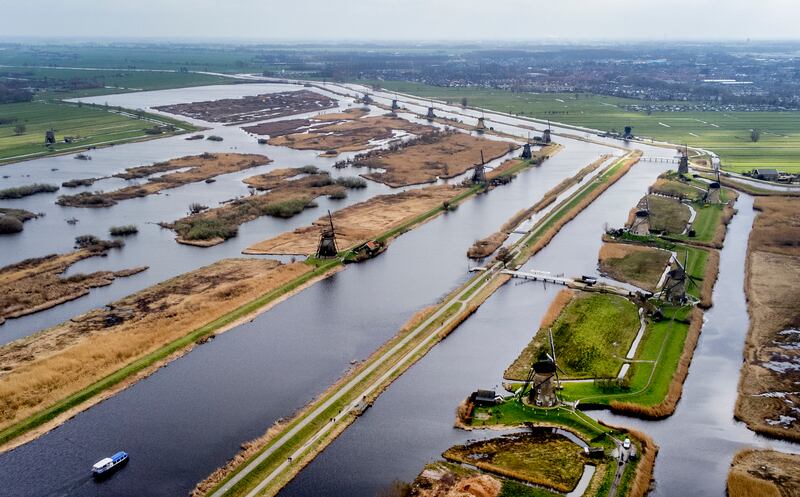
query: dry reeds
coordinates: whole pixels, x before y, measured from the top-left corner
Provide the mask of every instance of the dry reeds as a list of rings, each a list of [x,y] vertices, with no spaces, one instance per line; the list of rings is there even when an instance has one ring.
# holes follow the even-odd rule
[[[568,289],[562,289],[555,297],[542,318],[540,325],[540,329],[548,328],[553,324],[566,306],[572,300],[576,293],[574,290]]]
[[[640,460],[636,468],[636,472],[627,497],[644,497],[650,490],[652,486],[653,474],[658,448],[653,439],[644,433],[637,430],[627,429],[627,432],[640,441],[642,448],[642,452]]]
[[[712,249],[708,251],[708,258],[706,264],[704,277],[702,286],[700,290],[700,301],[699,306],[704,309],[709,309],[713,304],[713,289],[717,280],[719,272],[720,256],[719,251]]]

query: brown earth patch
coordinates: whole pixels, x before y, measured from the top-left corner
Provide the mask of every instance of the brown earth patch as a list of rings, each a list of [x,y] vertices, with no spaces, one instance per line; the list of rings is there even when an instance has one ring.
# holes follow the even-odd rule
[[[771,450],[744,449],[735,455],[727,480],[727,492],[729,497],[800,497],[800,456]]]
[[[374,140],[385,140],[393,137],[393,130],[402,130],[416,135],[431,131],[431,127],[417,124],[400,118],[389,116],[373,116],[310,128],[302,133],[286,134],[270,138],[269,144],[277,146],[286,146],[294,149],[305,150],[319,150],[343,152],[364,150],[370,146],[370,142]]]
[[[183,157],[151,165],[131,168],[113,176],[129,180],[144,178],[153,174],[180,169],[189,169],[152,178],[140,185],[132,185],[109,192],[83,192],[79,194],[60,196],[56,203],[63,206],[78,207],[109,207],[123,200],[155,194],[163,190],[174,188],[187,184],[206,180],[216,176],[240,171],[254,167],[268,164],[272,161],[266,156],[255,154],[241,154],[231,153],[215,154],[205,153],[200,155]]]
[[[271,260],[241,259],[228,259],[176,277],[112,303],[104,309],[96,309],[33,335],[0,347],[0,429],[11,425],[86,387],[137,359],[183,336],[253,300],[312,270],[311,266],[302,263],[286,264]]]
[[[502,156],[518,147],[508,142],[485,139],[454,131],[449,132],[431,132],[385,150],[379,149],[357,155],[353,160],[353,166],[385,170],[381,172],[371,172],[362,175],[363,177],[386,184],[392,188],[434,182],[437,178],[450,178],[462,174],[480,162],[482,150],[487,162]]]
[[[396,194],[381,195],[337,211],[332,215],[337,237],[337,244],[340,250],[351,247],[375,238],[387,231],[402,225],[422,214],[442,205],[461,193],[464,189],[441,185],[412,190]],[[315,253],[321,232],[328,224],[328,216],[323,216],[312,224],[258,243],[247,248],[244,252],[248,254],[295,254],[310,255]]]
[[[118,277],[126,277],[148,269],[144,267],[118,271],[100,271],[87,274],[77,274],[67,277],[61,275],[71,266],[81,260],[107,253],[108,248],[104,247],[97,250],[82,249],[64,254],[54,254],[38,258],[27,259],[0,269],[0,325],[7,319],[19,317],[41,311],[84,296],[93,288],[109,285]]]
[[[337,101],[319,93],[308,90],[300,90],[274,93],[268,93],[245,97],[159,106],[154,108],[161,111],[211,122],[217,122],[229,124],[238,124],[322,110],[336,106]]]

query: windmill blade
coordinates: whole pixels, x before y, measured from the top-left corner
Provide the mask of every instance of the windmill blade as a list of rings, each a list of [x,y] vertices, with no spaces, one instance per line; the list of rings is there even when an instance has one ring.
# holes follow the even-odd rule
[[[549,327],[548,332],[552,356],[550,357],[556,370],[554,372],[556,380],[556,388],[560,387],[560,379],[558,375],[559,368],[557,363],[552,333],[552,329]]]

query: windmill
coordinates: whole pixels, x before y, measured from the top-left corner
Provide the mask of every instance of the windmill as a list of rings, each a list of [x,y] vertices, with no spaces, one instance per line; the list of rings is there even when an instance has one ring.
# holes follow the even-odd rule
[[[329,226],[324,227],[321,233],[316,254],[316,258],[332,258],[337,256],[338,252],[335,231],[330,211],[328,210]]]
[[[528,133],[528,137],[526,142],[523,146],[523,150],[521,156],[522,159],[530,160],[532,157],[532,153],[530,139],[530,133]]]
[[[532,405],[543,407],[552,407],[558,403],[558,398],[556,392],[560,387],[560,379],[558,375],[559,371],[564,372],[557,364],[553,338],[552,334],[552,330],[548,329],[548,335],[550,348],[550,352],[545,354],[545,358],[540,359],[532,364],[524,385],[518,392],[520,400],[527,390],[528,396],[528,402]]]
[[[431,104],[428,108],[426,116],[427,121],[433,121],[436,117],[436,116],[434,112],[433,102],[431,99],[430,104]]]
[[[649,194],[644,196],[644,205],[642,206],[640,201],[639,209],[635,212],[633,220],[630,227],[630,231],[637,234],[645,235],[649,234],[649,215],[650,211],[649,206]]]
[[[547,128],[544,130],[542,138],[542,143],[547,144],[551,143],[551,128],[549,120],[548,119]]]
[[[681,152],[681,155],[679,159],[678,170],[678,174],[688,174],[689,170],[688,165],[688,147],[684,144],[684,148]]]
[[[486,129],[485,120],[483,115],[477,119],[476,131],[479,133],[484,133]]]
[[[481,150],[481,159],[480,164],[476,164],[473,173],[471,180],[473,184],[486,184],[485,167],[485,163],[482,148]]]
[[[692,286],[696,288],[698,287],[696,279],[685,271],[688,264],[688,251],[686,251],[683,264],[681,264],[677,257],[674,258],[675,266],[668,273],[659,296],[662,299],[681,304],[684,304],[687,300],[687,289]]]

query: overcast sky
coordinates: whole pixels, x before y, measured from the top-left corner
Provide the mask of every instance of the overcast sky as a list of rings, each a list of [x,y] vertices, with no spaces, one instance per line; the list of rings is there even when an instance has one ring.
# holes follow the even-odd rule
[[[225,38],[257,41],[336,40],[457,40],[481,41],[514,40],[549,41],[643,39],[696,39],[757,40],[800,39],[800,0],[552,0],[548,2],[540,0],[138,0],[0,0],[0,37],[71,37],[207,39],[212,40]]]

